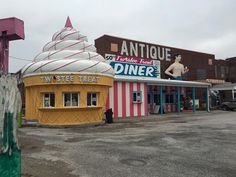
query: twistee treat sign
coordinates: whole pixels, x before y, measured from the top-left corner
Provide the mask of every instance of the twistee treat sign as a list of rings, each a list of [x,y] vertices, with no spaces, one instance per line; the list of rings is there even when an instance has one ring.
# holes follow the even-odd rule
[[[124,56],[119,56],[110,54],[106,54],[105,57],[105,58],[110,64],[113,68],[114,69],[115,75],[123,75],[132,76],[147,77],[151,77],[160,78],[160,61],[141,58],[136,57]]]
[[[40,77],[43,82],[50,83],[56,82],[59,83],[65,83],[74,82],[91,83],[97,83],[99,78],[100,77],[92,76],[76,76],[78,77],[71,75],[61,75],[59,76],[42,76]]]

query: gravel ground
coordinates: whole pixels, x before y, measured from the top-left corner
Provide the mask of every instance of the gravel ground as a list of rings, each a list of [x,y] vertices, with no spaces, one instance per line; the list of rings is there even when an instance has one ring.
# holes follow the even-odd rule
[[[163,116],[157,115],[141,118],[118,119],[112,124],[107,124],[94,126],[49,128],[43,127],[21,127],[19,136],[22,152],[22,176],[25,177],[202,177],[236,177],[236,112],[213,111],[209,113],[203,112],[179,114],[168,114]]]

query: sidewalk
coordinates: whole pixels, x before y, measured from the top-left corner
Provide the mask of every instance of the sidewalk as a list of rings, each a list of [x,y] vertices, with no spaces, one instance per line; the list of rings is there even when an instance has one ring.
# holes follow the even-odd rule
[[[132,121],[133,122],[137,122],[145,120],[150,121],[154,119],[159,119],[160,121],[165,120],[167,120],[175,118],[182,118],[192,116],[190,117],[202,116],[209,115],[209,116],[213,114],[221,114],[225,113],[225,111],[217,110],[213,110],[215,111],[206,112],[208,111],[203,111],[189,112],[171,113],[161,114],[163,115],[157,114],[151,114],[147,116],[135,117],[116,118],[114,118],[114,123],[123,122],[128,122]]]

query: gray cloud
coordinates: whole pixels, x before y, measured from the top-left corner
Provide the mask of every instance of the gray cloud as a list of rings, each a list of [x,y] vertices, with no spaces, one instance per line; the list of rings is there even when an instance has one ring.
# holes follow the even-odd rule
[[[48,1],[44,0],[39,1],[23,0],[19,1],[15,0],[10,0],[1,3],[2,9],[0,13],[0,18],[4,18],[14,16],[22,19],[25,23],[25,31],[26,37],[25,41],[15,41],[11,43],[10,55],[22,58],[32,59],[39,53],[46,42],[50,41],[52,36],[55,32],[63,27],[67,16],[69,15],[72,21],[73,26],[80,30],[83,34],[87,35],[91,43],[97,38],[104,34],[117,36],[179,48],[215,54],[216,58],[223,59],[229,57],[236,56],[236,22],[234,24],[236,4],[234,0],[210,0],[206,1],[202,0],[174,0],[121,0],[117,1],[113,0],[89,0],[85,1],[81,0],[52,0]],[[10,71],[14,72],[20,69],[28,61],[21,61],[10,58]]]

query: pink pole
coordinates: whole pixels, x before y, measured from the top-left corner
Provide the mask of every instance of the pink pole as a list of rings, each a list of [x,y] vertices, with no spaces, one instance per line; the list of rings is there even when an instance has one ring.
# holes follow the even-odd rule
[[[21,20],[14,17],[12,17],[10,18],[0,19],[0,73],[8,73],[9,69],[9,41],[15,40],[24,39],[24,22]]]
[[[7,73],[8,73],[9,69],[8,71],[9,66],[8,68],[9,64],[9,41],[6,39],[1,39],[0,46],[1,46],[0,53],[1,57],[0,58],[0,72]]]

